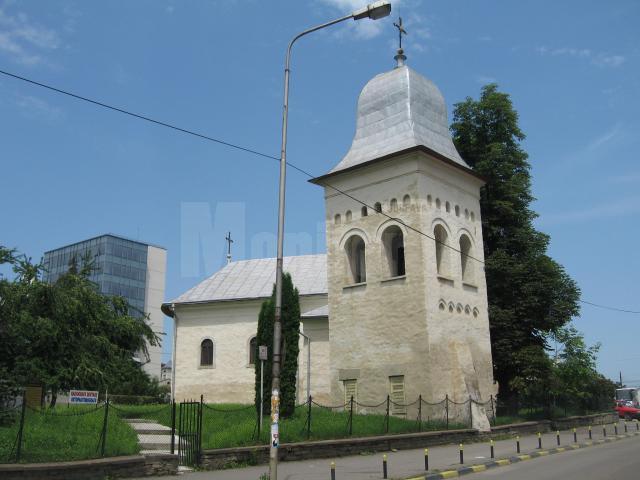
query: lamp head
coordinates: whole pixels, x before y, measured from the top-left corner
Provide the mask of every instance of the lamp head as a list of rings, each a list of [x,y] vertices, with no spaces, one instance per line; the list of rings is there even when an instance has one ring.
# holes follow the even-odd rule
[[[359,10],[355,11],[352,15],[354,20],[359,20],[365,18],[369,18],[373,20],[377,20],[383,18],[387,16],[391,13],[391,3],[388,1],[376,1]]]

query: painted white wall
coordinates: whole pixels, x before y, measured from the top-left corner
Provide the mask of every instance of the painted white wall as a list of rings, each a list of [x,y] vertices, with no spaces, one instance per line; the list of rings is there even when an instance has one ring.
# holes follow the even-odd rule
[[[185,399],[196,399],[203,395],[206,402],[215,403],[238,403],[247,404],[254,401],[255,366],[249,363],[249,341],[256,334],[258,316],[263,299],[218,302],[189,305],[175,305],[177,328],[175,355],[175,396],[178,401]],[[214,341],[214,365],[210,367],[200,367],[200,344],[206,337]],[[300,296],[301,312],[307,311],[326,305],[327,299],[326,295]],[[321,383],[327,383],[328,372],[327,361],[317,360],[312,375]],[[312,347],[312,366],[316,355],[323,356],[323,347]],[[307,352],[301,349],[300,357]]]

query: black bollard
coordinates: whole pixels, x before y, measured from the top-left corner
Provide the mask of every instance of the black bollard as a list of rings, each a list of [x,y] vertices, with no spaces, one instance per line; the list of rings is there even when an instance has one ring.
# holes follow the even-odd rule
[[[335,469],[336,465],[334,461],[332,461],[330,467],[331,476],[331,480],[336,480],[336,476]]]
[[[463,450],[463,446],[462,442],[459,446],[459,450],[460,464],[464,464],[464,455]]]
[[[385,453],[383,456],[383,479],[387,479],[388,478],[387,463],[387,456]]]
[[[494,442],[491,438],[490,443],[490,457],[491,459],[495,458],[494,453]]]
[[[603,436],[605,437],[607,436],[606,429],[606,425],[603,425]]]
[[[573,428],[573,442],[576,443],[577,443],[577,433],[576,428]]]
[[[538,449],[542,449],[542,444],[541,433],[539,432],[537,433],[538,443]]]
[[[428,471],[429,469],[429,453],[428,448],[425,448],[424,451],[424,459],[425,471]]]
[[[624,429],[625,433],[628,433],[628,429],[626,421],[623,422],[624,426]]]
[[[617,437],[618,434],[618,424],[616,423],[614,423],[614,432]]]
[[[556,435],[557,442],[557,446],[560,446],[560,434],[559,430],[557,430]]]
[[[516,446],[518,455],[520,452],[521,454],[520,445],[520,437],[518,436],[516,436]]]
[[[589,425],[588,430],[588,437],[591,441],[592,437],[592,427],[593,426]]]

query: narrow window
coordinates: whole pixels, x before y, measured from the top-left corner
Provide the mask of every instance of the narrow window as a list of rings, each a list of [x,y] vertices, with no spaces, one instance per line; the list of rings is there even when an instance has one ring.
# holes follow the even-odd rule
[[[432,206],[432,197],[429,193],[429,195],[427,195],[427,202],[428,206]]]
[[[441,202],[439,198],[436,198],[436,208],[440,209],[441,207]]]
[[[345,410],[350,411],[352,403],[351,403],[353,398],[353,402],[354,408],[357,401],[357,379],[349,379],[343,381],[344,392],[345,396]]]
[[[448,236],[446,231],[442,225],[436,225],[434,232],[435,245],[436,251],[437,273],[443,275],[447,275],[449,272],[449,253],[447,245],[448,245]]]
[[[472,245],[470,240],[467,235],[461,235],[459,244],[460,246],[461,267],[462,277],[462,281],[466,283],[473,283],[474,279],[473,277],[474,271],[473,273],[474,262],[472,258],[470,258],[472,255]]]
[[[350,283],[361,283],[366,282],[365,244],[362,238],[354,234],[347,242],[346,247],[345,245],[347,255],[349,279]]]
[[[410,206],[411,200],[409,195],[408,194],[403,197],[403,205],[405,208]]]
[[[456,216],[460,216],[460,208],[457,204],[455,207],[455,214]]]
[[[376,202],[374,206],[374,208],[377,213],[381,213],[382,211],[382,207],[380,202]]]
[[[257,347],[257,337],[253,336],[249,342],[249,364],[251,365],[255,365],[256,361]]]
[[[200,366],[213,366],[214,352],[214,345],[212,339],[206,339],[201,342]]]
[[[345,215],[345,222],[348,223],[352,220],[352,212],[349,210],[348,210]]]
[[[445,204],[445,208],[447,213],[451,212],[450,211],[450,203],[447,201]]]
[[[406,414],[405,393],[404,376],[390,376],[389,379],[390,390],[391,414],[397,416],[405,416]]]
[[[398,206],[397,204],[397,200],[394,198],[392,198],[390,202],[390,207],[391,211],[397,211]]]
[[[387,273],[389,277],[405,276],[405,254],[402,230],[397,226],[394,225],[389,227],[383,232],[382,237],[387,264]]]
[[[368,216],[368,211],[366,206],[363,206],[361,209],[361,216],[364,217]]]
[[[340,214],[336,214],[334,218],[334,223],[337,225],[341,224],[341,216]]]

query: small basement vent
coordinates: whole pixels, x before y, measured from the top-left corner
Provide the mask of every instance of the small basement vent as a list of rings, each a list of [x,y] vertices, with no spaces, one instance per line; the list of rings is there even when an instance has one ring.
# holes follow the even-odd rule
[[[389,376],[390,390],[390,398],[391,402],[390,409],[390,413],[395,416],[406,416],[405,393],[404,376]]]
[[[354,407],[357,400],[357,379],[351,379],[349,380],[344,380],[345,404],[345,410],[350,410],[351,397],[353,397]]]

